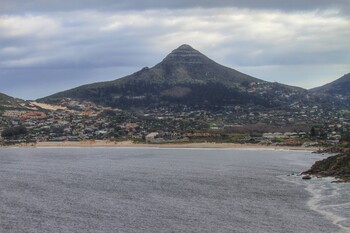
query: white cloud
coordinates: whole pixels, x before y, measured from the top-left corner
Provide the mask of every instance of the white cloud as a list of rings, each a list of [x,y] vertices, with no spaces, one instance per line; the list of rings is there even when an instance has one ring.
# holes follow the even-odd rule
[[[350,70],[350,45],[348,41],[350,37],[350,22],[347,17],[335,10],[290,11],[232,8],[157,9],[137,11],[113,11],[81,10],[32,15],[12,15],[0,16],[0,68],[12,69],[23,68],[75,69],[80,70],[95,68],[101,69],[151,66],[158,62],[169,52],[184,43],[189,44],[218,62],[231,67],[250,71],[259,78],[259,69],[267,80],[268,73],[278,81],[287,83],[294,78],[286,73],[288,68],[309,71],[304,67],[331,67],[332,73],[327,73],[327,77],[334,78],[343,74],[344,70]],[[321,74],[311,73],[308,80],[299,79],[307,86],[314,85],[315,76]],[[117,78],[119,73],[113,73],[110,78]],[[85,77],[75,76],[73,78],[83,80]]]
[[[53,19],[49,17],[45,16],[0,16],[0,30],[1,32],[0,37],[15,37],[28,36],[47,37],[56,35],[59,29],[59,24]]]
[[[79,11],[55,14],[48,16],[9,16],[3,17],[0,26],[3,32],[0,38],[15,37],[20,39],[19,44],[8,42],[3,49],[21,47],[33,53],[27,53],[27,57],[19,57],[19,62],[12,61],[4,64],[22,65],[26,66],[37,64],[41,66],[48,62],[50,66],[54,66],[56,52],[59,64],[66,59],[64,63],[68,65],[70,60],[74,60],[74,65],[88,61],[93,65],[93,58],[98,55],[108,58],[120,56],[121,50],[125,53],[129,50],[131,54],[147,56],[141,52],[131,51],[130,47],[137,45],[153,48],[162,53],[170,51],[183,43],[191,44],[196,48],[214,56],[240,65],[279,65],[279,60],[288,65],[288,58],[291,64],[310,62],[339,62],[331,56],[326,56],[320,60],[319,55],[342,53],[341,57],[350,52],[350,46],[348,42],[350,24],[348,19],[340,16],[335,12],[322,12],[318,11],[291,13],[231,8],[224,8],[207,9],[198,8],[189,10],[157,10],[137,12],[131,11],[112,13],[108,13],[92,11]],[[32,59],[29,57],[47,57],[49,54],[52,59]],[[104,65],[99,61],[94,59],[97,65]],[[310,54],[305,58],[305,52]],[[105,64],[111,65],[112,61]],[[29,60],[33,62],[23,62]]]
[[[4,47],[6,48],[2,48],[0,51],[0,53],[2,53],[6,55],[17,55],[22,53],[23,51],[23,49],[18,47]]]
[[[119,13],[115,15],[113,15],[107,18],[106,22],[102,23],[107,25],[103,26],[102,26],[101,30],[116,30],[124,28],[126,29],[128,28],[132,28],[136,29],[137,28],[142,28],[140,29],[154,25],[156,23],[156,19],[155,17],[151,17],[147,14],[143,15],[133,12],[135,13]]]

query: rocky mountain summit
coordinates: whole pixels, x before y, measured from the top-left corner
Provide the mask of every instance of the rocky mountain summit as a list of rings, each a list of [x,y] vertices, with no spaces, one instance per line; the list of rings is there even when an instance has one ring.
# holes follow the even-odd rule
[[[179,47],[170,53],[163,61],[165,63],[175,63],[196,64],[209,64],[213,62],[212,60],[211,60],[207,57],[191,47],[190,45],[184,44]]]

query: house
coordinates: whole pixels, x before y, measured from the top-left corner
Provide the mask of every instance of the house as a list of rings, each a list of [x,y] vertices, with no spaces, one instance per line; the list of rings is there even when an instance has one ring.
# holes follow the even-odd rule
[[[150,143],[155,142],[156,138],[157,135],[158,137],[158,132],[153,132],[147,135],[146,136],[145,138],[147,143]]]

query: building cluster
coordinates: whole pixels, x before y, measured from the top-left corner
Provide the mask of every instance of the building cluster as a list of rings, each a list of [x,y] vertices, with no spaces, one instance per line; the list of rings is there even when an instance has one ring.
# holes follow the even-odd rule
[[[349,137],[350,131],[350,111],[326,110],[317,105],[304,106],[299,103],[295,103],[284,110],[262,109],[252,106],[227,106],[214,111],[203,110],[185,106],[171,106],[131,111],[101,107],[89,102],[82,102],[66,99],[61,103],[61,107],[56,109],[44,108],[37,110],[7,110],[0,117],[0,132],[7,128],[15,127],[20,125],[26,127],[28,133],[25,137],[32,141],[62,141],[103,140],[132,140],[152,143],[196,141],[249,142],[264,143],[301,144],[309,142],[311,137],[335,144],[345,137]]]

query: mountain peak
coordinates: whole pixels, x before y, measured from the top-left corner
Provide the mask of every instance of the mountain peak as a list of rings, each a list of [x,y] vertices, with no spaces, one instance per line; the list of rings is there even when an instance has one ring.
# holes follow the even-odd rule
[[[180,46],[176,49],[187,50],[194,50],[191,46],[187,44],[184,44]]]
[[[175,49],[162,61],[165,62],[178,63],[197,64],[206,64],[212,61],[207,57],[198,51],[193,48],[190,45],[184,44]]]

